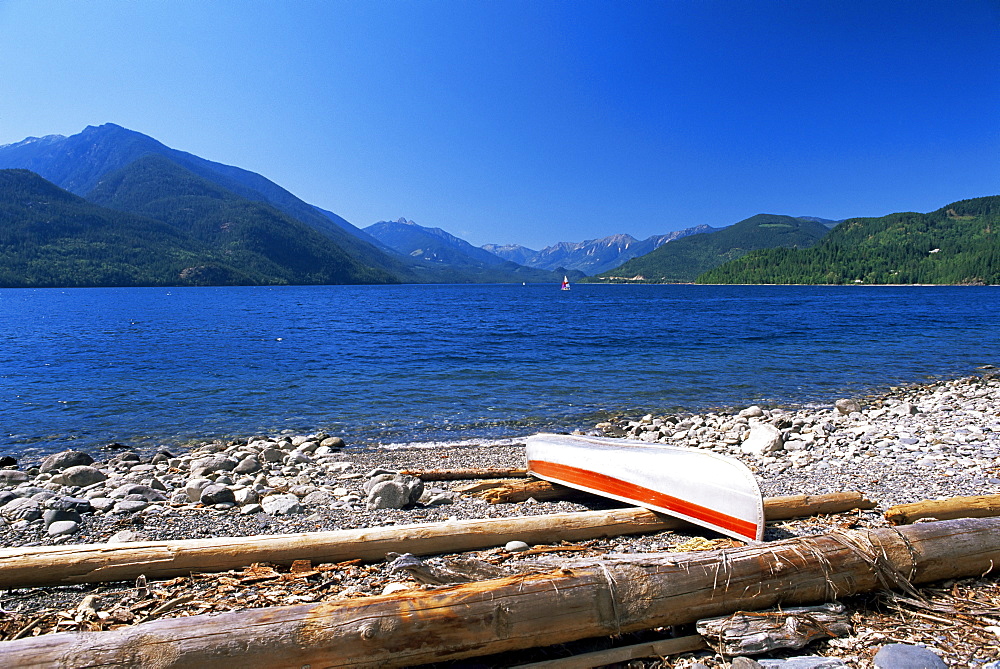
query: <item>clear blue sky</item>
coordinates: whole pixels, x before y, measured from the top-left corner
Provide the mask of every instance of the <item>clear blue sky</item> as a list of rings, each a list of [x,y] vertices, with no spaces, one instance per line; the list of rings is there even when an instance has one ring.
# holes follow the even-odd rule
[[[833,218],[935,209],[954,200],[1000,193],[1000,0],[729,0],[408,0],[378,1],[0,0],[0,145],[47,134],[75,134],[86,126],[114,122],[206,158],[259,172],[307,201],[338,213],[359,227],[401,216],[461,236],[473,243],[520,243],[537,249],[559,241],[582,241],[624,231],[640,238],[700,224],[722,226],[761,212]]]

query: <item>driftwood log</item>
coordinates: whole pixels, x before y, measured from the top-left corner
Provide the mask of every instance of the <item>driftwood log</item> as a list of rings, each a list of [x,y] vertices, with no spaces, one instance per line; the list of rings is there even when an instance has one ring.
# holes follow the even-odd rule
[[[333,563],[356,559],[381,562],[389,552],[428,555],[492,548],[514,540],[540,544],[663,531],[691,526],[684,522],[635,507],[618,509],[479,520],[464,520],[355,530],[259,536],[113,544],[68,545],[36,548],[0,549],[0,589],[127,580],[143,575],[150,579],[170,578],[195,572],[226,571],[259,562],[288,565],[297,560],[309,560],[315,563]],[[843,511],[871,504],[859,492],[830,496],[796,496],[767,498],[764,516],[774,520],[825,512],[833,508]]]
[[[797,649],[805,647],[817,639],[846,636],[851,632],[850,615],[841,603],[828,603],[819,606],[797,607],[783,607],[776,610],[762,611],[740,611],[727,616],[710,618],[697,621],[696,628],[700,635],[709,640],[709,645],[726,656],[756,655],[780,649]]]
[[[406,470],[401,470],[400,474],[417,477],[425,481],[442,481],[478,479],[523,478],[528,476],[528,470],[524,468],[467,468],[463,469]]]
[[[4,666],[29,667],[133,666],[154,667],[326,667],[391,667],[465,658],[696,621],[737,611],[822,602],[862,592],[938,580],[983,575],[1000,563],[1000,518],[955,520],[865,531],[844,531],[716,551],[635,556],[630,559],[594,560],[593,565],[511,577],[427,591],[161,620],[105,632],[58,633],[0,643]]]
[[[914,503],[896,505],[887,510],[884,515],[889,522],[894,525],[908,524],[920,519],[931,518],[939,520],[946,520],[958,518],[975,518],[1000,516],[1000,495],[954,497],[942,500],[925,500]]]
[[[589,498],[594,499],[600,497],[594,494],[542,480],[531,478],[521,480],[496,480],[484,481],[478,484],[471,484],[455,488],[455,492],[481,498],[492,504],[503,503],[515,503],[533,499],[537,501],[575,500]]]

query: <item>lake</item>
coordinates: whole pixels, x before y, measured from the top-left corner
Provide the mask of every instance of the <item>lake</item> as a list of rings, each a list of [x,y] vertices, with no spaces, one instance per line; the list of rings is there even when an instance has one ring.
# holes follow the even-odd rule
[[[820,404],[897,385],[971,374],[978,366],[1000,363],[1000,287],[613,286],[581,284],[562,292],[557,285],[455,285],[58,289],[0,289],[0,455],[33,456],[67,448],[90,450],[113,440],[145,449],[203,439],[324,430],[356,445],[441,444],[518,438],[536,431],[588,428],[610,416],[743,407],[754,403],[781,406]]]

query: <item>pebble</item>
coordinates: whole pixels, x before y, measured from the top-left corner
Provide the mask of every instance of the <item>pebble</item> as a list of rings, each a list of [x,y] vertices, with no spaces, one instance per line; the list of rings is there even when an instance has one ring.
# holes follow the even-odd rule
[[[98,463],[66,451],[37,464],[12,462],[0,471],[0,543],[7,547],[72,542],[160,540],[381,526],[462,518],[475,518],[550,513],[581,508],[569,502],[488,505],[450,490],[461,483],[441,483],[425,490],[421,481],[397,472],[427,465],[440,456],[439,467],[523,466],[523,448],[517,445],[452,447],[445,454],[423,450],[344,449],[343,439],[322,435],[268,436],[198,445],[185,452],[158,452],[148,460],[129,450]],[[740,459],[754,471],[765,495],[860,490],[884,507],[928,498],[1000,492],[1000,379],[971,377],[892,390],[877,396],[839,401],[823,407],[778,408],[756,405],[727,412],[615,418],[587,432],[709,450]],[[878,667],[943,666],[934,652],[915,646],[888,644],[879,651]],[[839,658],[796,657],[783,659],[757,659],[758,666],[803,669],[846,666]],[[624,552],[660,549],[651,537],[622,537],[615,545]],[[144,523],[144,532],[120,531],[122,522]],[[510,541],[503,547],[511,552],[528,550],[528,544]],[[931,664],[902,664],[915,652]]]

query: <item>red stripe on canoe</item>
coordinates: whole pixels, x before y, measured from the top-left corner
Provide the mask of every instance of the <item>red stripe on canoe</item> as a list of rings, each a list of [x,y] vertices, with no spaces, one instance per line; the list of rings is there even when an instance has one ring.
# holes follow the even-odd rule
[[[543,477],[550,477],[571,485],[581,486],[634,501],[641,505],[648,505],[688,516],[742,535],[756,541],[757,527],[754,523],[725,514],[645,487],[592,471],[562,464],[536,460],[531,460],[528,464],[529,470]]]

